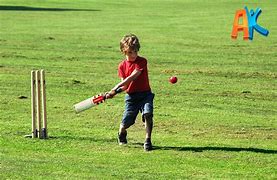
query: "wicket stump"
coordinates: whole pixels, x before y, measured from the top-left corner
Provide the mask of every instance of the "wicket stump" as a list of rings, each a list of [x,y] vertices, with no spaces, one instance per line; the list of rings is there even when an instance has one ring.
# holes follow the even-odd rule
[[[47,127],[46,98],[46,92],[45,83],[46,85],[45,76],[45,71],[43,70],[32,70],[31,73],[31,104],[32,124],[32,138],[39,138],[44,139],[48,138],[47,131]],[[41,122],[42,120],[42,124],[41,126]]]

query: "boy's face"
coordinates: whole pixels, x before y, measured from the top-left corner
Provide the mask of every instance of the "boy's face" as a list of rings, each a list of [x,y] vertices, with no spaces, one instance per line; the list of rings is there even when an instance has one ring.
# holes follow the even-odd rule
[[[135,61],[135,59],[136,59],[138,55],[137,51],[131,50],[127,50],[126,52],[125,50],[125,55],[127,60],[130,61]]]

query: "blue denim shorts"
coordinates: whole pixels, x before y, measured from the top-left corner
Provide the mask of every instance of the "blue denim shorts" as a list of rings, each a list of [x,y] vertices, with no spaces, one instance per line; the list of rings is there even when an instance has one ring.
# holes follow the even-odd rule
[[[134,124],[137,116],[140,111],[143,117],[144,114],[148,114],[148,113],[153,115],[153,102],[155,94],[154,94],[150,91],[146,91],[148,92],[141,92],[129,94],[126,94],[125,99],[125,109],[122,120],[121,125],[126,128],[127,128]]]

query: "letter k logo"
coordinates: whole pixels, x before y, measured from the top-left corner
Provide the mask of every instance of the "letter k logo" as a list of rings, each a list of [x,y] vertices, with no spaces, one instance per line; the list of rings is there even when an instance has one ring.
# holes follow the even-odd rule
[[[253,40],[253,37],[254,29],[261,34],[265,36],[267,36],[269,33],[270,32],[266,29],[262,27],[257,24],[257,20],[262,11],[261,8],[257,8],[255,12],[254,12],[252,8],[249,13],[247,6],[246,8],[246,5],[244,8],[247,14],[248,19],[249,33],[249,39],[252,40]]]

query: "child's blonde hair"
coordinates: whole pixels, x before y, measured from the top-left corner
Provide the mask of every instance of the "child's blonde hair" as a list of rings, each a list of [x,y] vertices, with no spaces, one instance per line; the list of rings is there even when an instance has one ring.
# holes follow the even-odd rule
[[[129,34],[127,35],[126,35],[121,39],[120,44],[120,49],[122,53],[124,53],[129,50],[131,51],[135,51],[138,52],[140,48],[140,45],[139,40],[137,36],[133,34]]]

